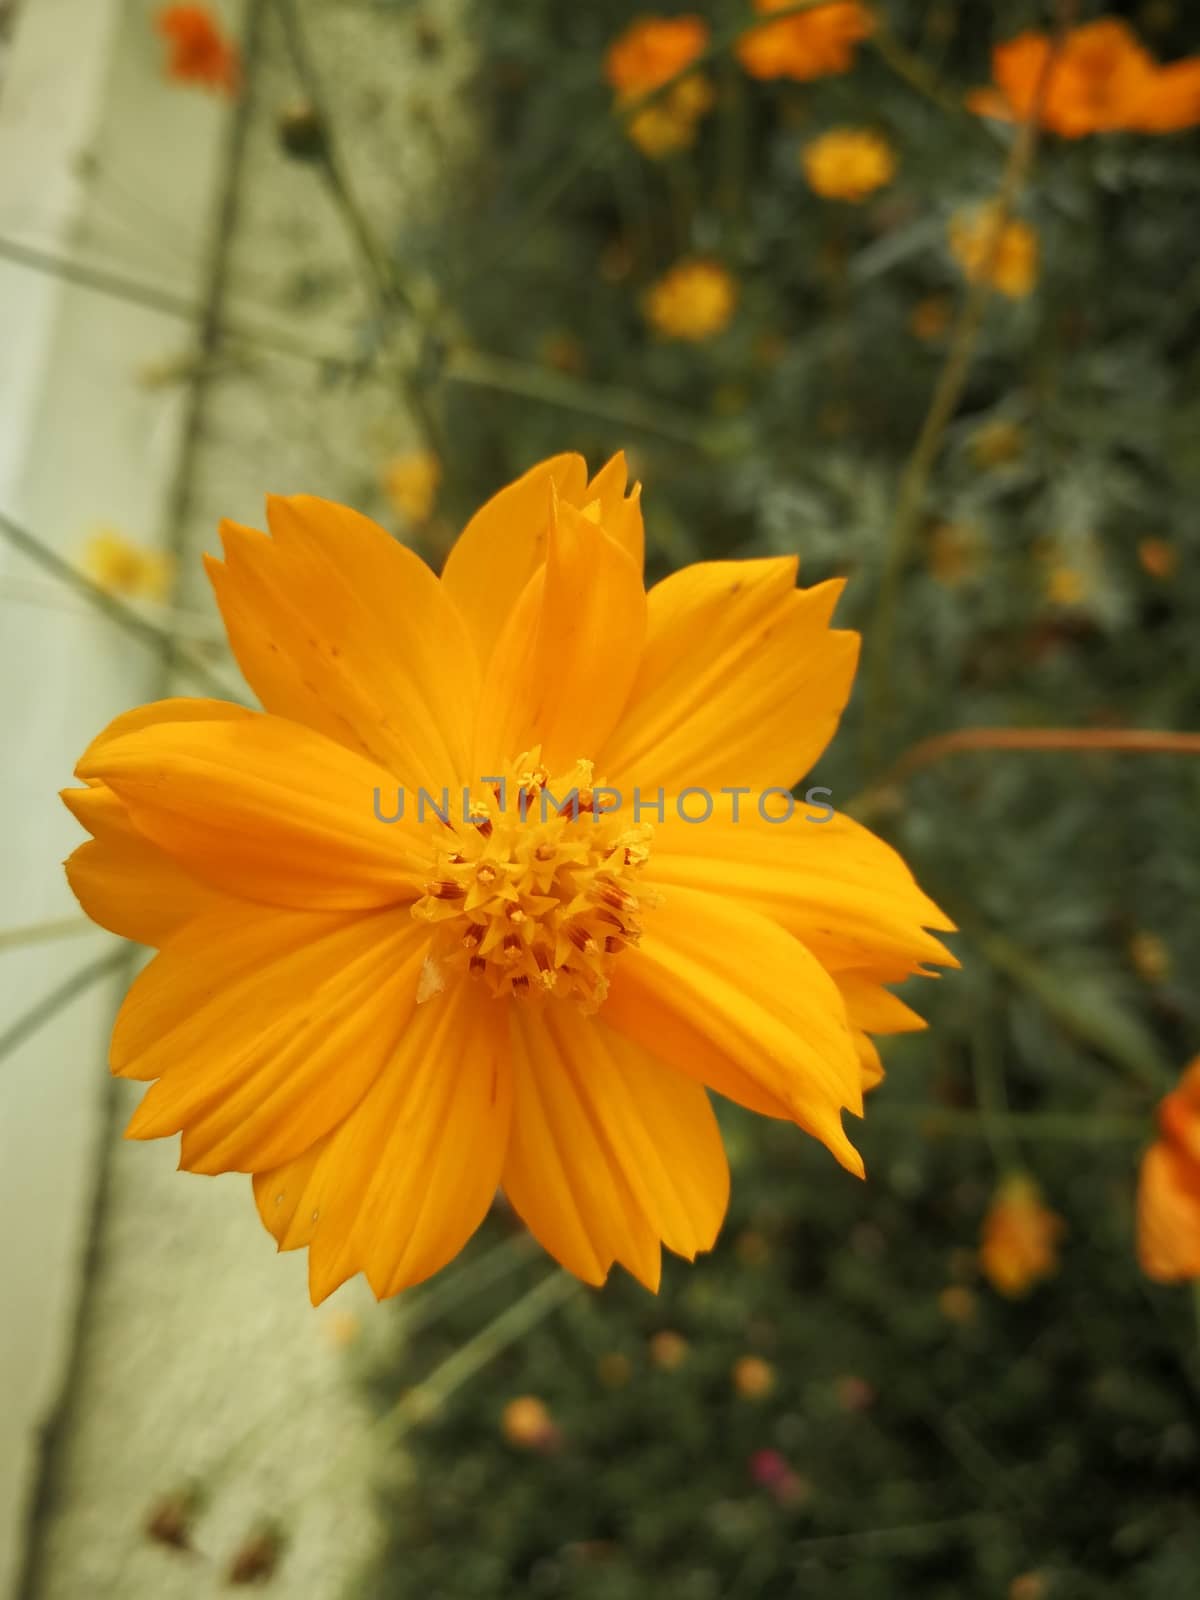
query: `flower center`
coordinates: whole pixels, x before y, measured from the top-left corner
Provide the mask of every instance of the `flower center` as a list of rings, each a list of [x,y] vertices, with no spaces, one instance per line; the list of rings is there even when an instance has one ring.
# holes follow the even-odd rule
[[[502,780],[484,789],[471,805],[469,818],[437,833],[434,875],[413,907],[413,915],[438,924],[417,999],[426,999],[443,988],[449,972],[463,970],[483,980],[497,997],[570,997],[587,1013],[599,1007],[607,994],[611,965],[618,953],[641,938],[640,911],[653,903],[653,895],[635,892],[636,880],[648,857],[652,829],[605,807],[606,791],[594,787],[592,763],[580,759],[570,773],[552,781],[536,750],[520,758]]]

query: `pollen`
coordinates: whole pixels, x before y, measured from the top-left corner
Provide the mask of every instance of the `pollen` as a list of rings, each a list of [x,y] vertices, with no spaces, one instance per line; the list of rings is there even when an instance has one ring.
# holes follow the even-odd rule
[[[653,904],[653,895],[637,881],[648,858],[653,829],[603,805],[604,791],[595,787],[591,762],[580,759],[569,773],[553,779],[535,750],[517,760],[504,778],[480,791],[449,838],[442,828],[434,842],[435,862],[423,895],[413,905],[413,915],[437,925],[432,955],[439,973],[460,970],[482,980],[496,997],[543,998],[552,995],[573,1000],[586,1014],[597,1010],[607,995],[612,964],[621,951],[640,942],[642,913]]]

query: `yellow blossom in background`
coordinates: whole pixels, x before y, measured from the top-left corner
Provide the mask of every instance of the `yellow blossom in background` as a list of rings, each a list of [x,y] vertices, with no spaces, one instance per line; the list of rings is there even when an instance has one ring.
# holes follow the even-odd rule
[[[419,525],[428,521],[433,513],[442,475],[441,465],[436,455],[427,450],[418,450],[395,458],[386,464],[382,476],[383,489],[395,511],[410,522]]]
[[[1026,437],[1024,431],[1019,425],[1005,419],[996,419],[978,427],[970,437],[969,446],[971,457],[977,466],[986,469],[1009,464],[1020,458],[1026,448]]]
[[[978,1310],[978,1300],[973,1291],[961,1285],[951,1285],[942,1290],[938,1297],[938,1307],[941,1314],[946,1320],[960,1326],[966,1326],[975,1320]]]
[[[991,287],[1011,298],[1023,298],[1029,295],[1038,279],[1039,249],[1037,235],[1029,225],[1020,219],[1008,218],[1001,224],[998,241],[996,237],[997,213],[994,206],[986,205],[967,211],[958,212],[951,218],[948,229],[950,249],[968,279],[975,282],[987,271]]]
[[[955,587],[974,575],[982,564],[986,548],[979,530],[973,524],[945,522],[935,526],[929,535],[928,564],[931,575],[940,583],[948,587]]]
[[[1081,606],[1089,597],[1092,591],[1092,586],[1086,574],[1077,567],[1063,562],[1059,562],[1052,565],[1045,574],[1044,582],[1046,599],[1053,605],[1065,608]]]
[[[846,127],[833,129],[803,148],[800,157],[801,166],[810,187],[822,197],[857,203],[892,180],[896,169],[896,159],[891,147],[883,137],[866,129]]]
[[[1168,541],[1158,538],[1146,538],[1139,541],[1137,547],[1138,560],[1144,571],[1154,578],[1164,581],[1173,576],[1177,568],[1178,558],[1177,551]]]
[[[650,1355],[654,1364],[664,1370],[673,1371],[682,1366],[686,1360],[689,1352],[687,1343],[679,1334],[669,1330],[664,1330],[654,1335],[650,1341]]]
[[[1138,930],[1130,937],[1127,948],[1133,968],[1143,980],[1149,983],[1160,983],[1170,975],[1171,967],[1170,953],[1165,941],[1155,934],[1145,930]]]
[[[587,368],[587,352],[581,341],[568,331],[558,331],[547,336],[542,343],[539,354],[544,364],[558,371],[574,375],[581,375]]]
[[[910,315],[909,326],[914,336],[924,341],[931,341],[939,338],[948,330],[953,312],[952,301],[945,295],[932,295],[924,297],[916,303]]]
[[[628,1357],[620,1352],[609,1352],[602,1356],[597,1363],[597,1374],[604,1387],[615,1389],[625,1387],[631,1380],[633,1373],[632,1365]]]
[[[81,571],[109,594],[126,598],[142,598],[158,601],[165,600],[170,591],[175,566],[168,555],[136,545],[116,528],[104,527],[96,531],[86,542],[80,561]]]
[[[980,1265],[988,1280],[999,1293],[1012,1298],[1022,1297],[1039,1281],[1054,1274],[1058,1268],[1057,1246],[1065,1227],[1063,1220],[1044,1205],[1038,1185],[1024,1173],[1014,1173],[1005,1178],[998,1188],[983,1224],[980,1252]]]
[[[505,1405],[501,1421],[502,1430],[508,1442],[521,1449],[544,1450],[557,1442],[558,1434],[549,1410],[539,1398],[527,1395],[514,1398]]]
[[[739,1260],[745,1265],[754,1267],[763,1266],[770,1257],[770,1246],[761,1233],[751,1229],[740,1234],[736,1240],[735,1247]]]
[[[775,1373],[773,1367],[761,1357],[747,1355],[741,1358],[735,1364],[732,1375],[735,1389],[742,1398],[757,1400],[765,1397],[775,1387]]]
[[[1184,1070],[1178,1086],[1161,1101],[1158,1110],[1159,1136],[1142,1158],[1137,1201],[1137,1249],[1142,1271],[1153,1280],[1170,1283],[1200,1278],[1200,1056],[1195,1057]]]
[[[605,76],[615,92],[618,108],[649,93],[673,79],[705,50],[710,34],[708,23],[699,16],[682,16],[671,18],[641,17],[611,44],[605,57]],[[687,148],[694,140],[698,122],[712,106],[714,97],[710,82],[698,72],[683,79],[628,120],[627,132],[645,155],[656,158]]]
[[[329,1316],[325,1324],[325,1332],[330,1343],[339,1348],[348,1347],[356,1341],[361,1329],[360,1319],[353,1312],[339,1311]]]
[[[645,296],[643,305],[645,316],[656,332],[665,338],[701,342],[723,331],[731,319],[736,307],[738,294],[736,282],[726,268],[716,261],[690,257],[679,262],[651,286]]]
[[[879,1062],[871,1036],[922,1025],[887,986],[954,959],[930,930],[950,927],[889,846],[844,815],[812,828],[787,796],[832,738],[855,675],[858,635],[829,627],[842,581],[796,589],[796,558],[702,562],[644,590],[641,496],[620,454],[593,476],[576,454],[546,460],[494,496],[466,525],[438,578],[415,552],[354,511],[306,496],[269,498],[268,533],[226,522],[223,558],[206,562],[236,659],[264,710],[205,699],[171,699],[121,715],[85,751],[65,801],[92,836],[67,862],[68,881],[95,922],[160,952],[137,976],[116,1020],[109,1063],[116,1074],[150,1084],[126,1131],[134,1139],[182,1136],[180,1167],[191,1172],[250,1172],[259,1215],[282,1249],[306,1248],[315,1303],[361,1271],[380,1298],[428,1278],[457,1255],[491,1209],[498,1190],[549,1253],[583,1280],[599,1285],[618,1261],[652,1291],[660,1282],[662,1245],[689,1259],[712,1248],[726,1210],[730,1168],[707,1090],[804,1127],[852,1174],[864,1174],[842,1114],[859,1115]],[[702,828],[682,801],[700,785],[714,803]],[[663,811],[639,815],[637,797],[663,792]]]
[[[758,79],[789,78],[800,82],[847,72],[853,67],[858,44],[870,35],[875,25],[869,9],[855,0],[839,0],[755,29],[737,42],[737,56],[745,72]],[[754,9],[761,17],[784,8],[791,0],[754,0]]]

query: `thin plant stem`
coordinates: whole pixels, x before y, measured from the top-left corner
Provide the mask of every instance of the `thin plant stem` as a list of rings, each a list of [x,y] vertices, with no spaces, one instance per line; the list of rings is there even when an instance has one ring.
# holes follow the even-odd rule
[[[77,915],[9,929],[0,929],[0,952],[35,944],[100,931],[96,925],[86,918]]]
[[[119,970],[129,959],[128,947],[123,944],[77,970],[17,1018],[0,1036],[0,1063],[16,1050],[72,1001],[111,974]]]
[[[373,1459],[380,1448],[395,1442],[433,1416],[456,1390],[487,1366],[496,1357],[583,1288],[582,1283],[564,1270],[556,1269],[545,1274],[538,1282],[450,1355],[421,1382],[409,1390],[353,1444],[330,1455],[323,1480],[335,1479],[344,1471],[348,1460],[360,1452]]]
[[[180,669],[219,698],[242,703],[241,697],[188,648],[180,645],[171,632],[148,619],[80,571],[4,513],[0,511],[0,536],[52,577],[88,601],[94,610],[119,626],[123,631],[166,656],[174,653]]]
[[[338,145],[324,85],[309,45],[295,0],[273,0],[291,58],[305,96],[320,127],[319,165],[329,192],[357,252],[364,271],[367,288],[381,321],[386,324],[391,310],[402,308],[425,337],[436,308],[420,306],[420,298],[404,279],[395,261],[379,242]],[[405,398],[431,449],[443,458],[447,450],[440,422],[415,366],[398,369]]]
[[[0,237],[0,258],[123,302],[136,305],[193,326],[203,321],[204,309],[191,299],[155,285],[143,283],[112,270],[63,257],[20,241]],[[220,330],[222,344],[244,344],[248,350],[289,357],[326,369],[353,366],[354,359],[342,353],[322,350],[276,329],[258,326],[225,317]]]
[[[719,34],[706,48],[676,72],[643,93],[620,102],[595,123],[588,134],[578,139],[571,154],[560,155],[553,170],[521,210],[521,216],[499,231],[494,250],[483,252],[468,274],[467,282],[492,270],[512,246],[532,233],[576,180],[600,158],[611,140],[642,112],[670,94],[681,82],[721,60],[739,41],[764,28],[827,5],[834,0],[797,0],[768,13],[744,19]]]
[[[497,1356],[584,1287],[580,1281],[564,1270],[557,1268],[541,1277],[540,1281],[444,1360],[426,1379],[403,1395],[371,1429],[367,1438],[375,1443],[394,1441],[432,1416],[456,1390],[490,1363]]]
[[[322,80],[317,68],[294,0],[273,0],[295,72],[312,113],[321,130],[319,146],[319,164],[330,194],[354,242],[366,274],[372,298],[383,305],[398,301],[412,307],[388,256],[379,242],[355,189],[337,144]]]
[[[990,1149],[997,1172],[1001,1174],[1022,1165],[1009,1113],[994,1007],[990,1004],[992,983],[988,980],[988,995],[973,1007],[970,1048],[972,1072],[982,1131]]]
[[[876,16],[874,29],[868,41],[887,66],[916,92],[943,112],[960,117],[969,116],[961,96],[950,93],[941,87],[937,75],[919,54],[911,51],[898,40],[881,17]]]
[[[530,1235],[522,1233],[504,1239],[479,1255],[477,1259],[448,1270],[446,1277],[423,1291],[417,1291],[411,1309],[402,1306],[399,1332],[405,1340],[430,1325],[481,1290],[494,1284],[529,1261],[538,1250]],[[272,1438],[278,1433],[279,1417],[273,1409],[249,1425],[197,1478],[196,1485],[208,1494],[266,1438]],[[302,1403],[304,1394],[292,1394],[288,1404]]]
[[[671,409],[637,392],[610,385],[599,385],[532,364],[462,347],[449,355],[442,375],[448,380],[468,386],[490,389],[576,411],[619,425],[655,434],[691,448],[706,449],[718,445],[723,431],[708,419]]]
[[[1074,996],[1044,965],[1003,934],[972,930],[972,936],[984,956],[996,968],[1034,996],[1059,1026],[1086,1046],[1123,1068],[1134,1081],[1158,1096],[1173,1084],[1173,1076],[1150,1036],[1111,1026],[1110,1020]]]
[[[871,654],[868,663],[863,744],[868,773],[875,767],[891,698],[895,620],[901,583],[921,517],[928,483],[947,429],[965,389],[979,333],[992,291],[991,278],[1006,226],[1031,171],[1037,148],[1041,110],[1073,10],[1071,0],[1059,0],[1056,27],[1025,118],[1019,123],[991,210],[988,237],[951,337],[950,346],[913,449],[901,475],[894,516],[886,539],[883,570],[869,634]]]
[[[1200,755],[1200,732],[1142,729],[1003,728],[964,728],[929,737],[911,746],[853,806],[856,815],[869,814],[877,808],[889,791],[902,784],[915,772],[955,754],[972,751],[999,751],[1037,753],[1084,753]]]
[[[1087,1113],[1019,1113],[993,1111],[986,1119],[979,1111],[900,1102],[867,1107],[868,1121],[895,1121],[919,1124],[924,1136],[945,1135],[990,1141],[997,1131],[1022,1141],[1079,1144],[1138,1142],[1148,1138],[1149,1122],[1143,1118],[1108,1116],[1095,1117]]]

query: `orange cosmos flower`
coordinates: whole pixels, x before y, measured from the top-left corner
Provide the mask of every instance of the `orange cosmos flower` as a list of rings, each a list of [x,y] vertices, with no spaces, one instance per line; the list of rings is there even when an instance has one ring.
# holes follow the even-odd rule
[[[1160,1282],[1177,1282],[1200,1277],[1200,1055],[1187,1066],[1176,1089],[1162,1100],[1158,1113],[1160,1137],[1145,1154],[1142,1161],[1137,1204],[1138,1256],[1145,1275]]]
[[[999,1186],[984,1222],[980,1253],[980,1265],[996,1291],[1011,1298],[1023,1297],[1038,1281],[1057,1271],[1057,1244],[1065,1226],[1061,1218],[1044,1206],[1038,1185],[1026,1174],[1016,1173],[1008,1176]]]
[[[1064,139],[1122,130],[1168,132],[1200,123],[1200,57],[1162,69],[1125,23],[1114,18],[1103,18],[1071,30],[1050,69],[1041,101],[1040,123]],[[1009,119],[1031,116],[1051,49],[1050,37],[1042,32],[1027,32],[995,48],[993,55],[994,88],[975,91],[966,103],[979,114]]]
[[[605,58],[605,76],[617,94],[618,105],[643,96],[679,74],[706,49],[710,35],[709,25],[702,17],[686,15],[672,18],[646,17],[637,20],[611,44]],[[713,103],[712,87],[699,72],[680,81],[658,101],[630,118],[628,134],[644,153],[655,158],[687,147],[693,142],[697,124]]]
[[[236,93],[240,85],[240,63],[237,48],[224,34],[207,7],[200,5],[178,4],[167,6],[158,13],[156,27],[168,44],[167,74],[173,79],[232,94]]]
[[[857,44],[872,33],[874,24],[869,11],[855,0],[840,0],[759,28],[739,40],[736,53],[745,71],[758,79],[790,78],[801,82],[846,72],[853,67]],[[763,16],[786,7],[792,0],[754,0],[754,10]]]
[[[822,197],[859,203],[876,190],[890,182],[895,173],[896,161],[892,148],[884,138],[868,130],[855,128],[834,128],[806,146],[801,154],[801,167],[811,188]]]
[[[856,1174],[863,1166],[842,1125],[878,1064],[870,1036],[921,1025],[886,986],[953,958],[927,930],[950,926],[891,849],[844,815],[817,824],[786,792],[829,742],[852,685],[859,639],[829,626],[841,581],[797,591],[795,558],[705,562],[643,591],[641,506],[619,455],[590,481],[583,460],[567,454],[542,463],[493,498],[466,526],[438,579],[417,555],[358,513],[306,496],[268,500],[269,536],[228,522],[209,570],[235,655],[263,710],[202,699],[171,699],[121,715],[86,750],[65,801],[93,836],[68,861],[68,877],[86,912],[107,929],[159,948],[120,1008],[110,1056],[115,1074],[152,1083],[126,1131],[135,1139],[182,1135],[181,1167],[197,1173],[250,1172],[260,1214],[282,1249],[307,1247],[314,1301],[361,1270],[381,1297],[428,1277],[456,1255],[486,1215],[498,1187],[548,1252],[591,1284],[619,1261],[650,1288],[660,1281],[660,1243],[689,1259],[715,1242],[730,1178],[707,1089],[804,1128]]]

